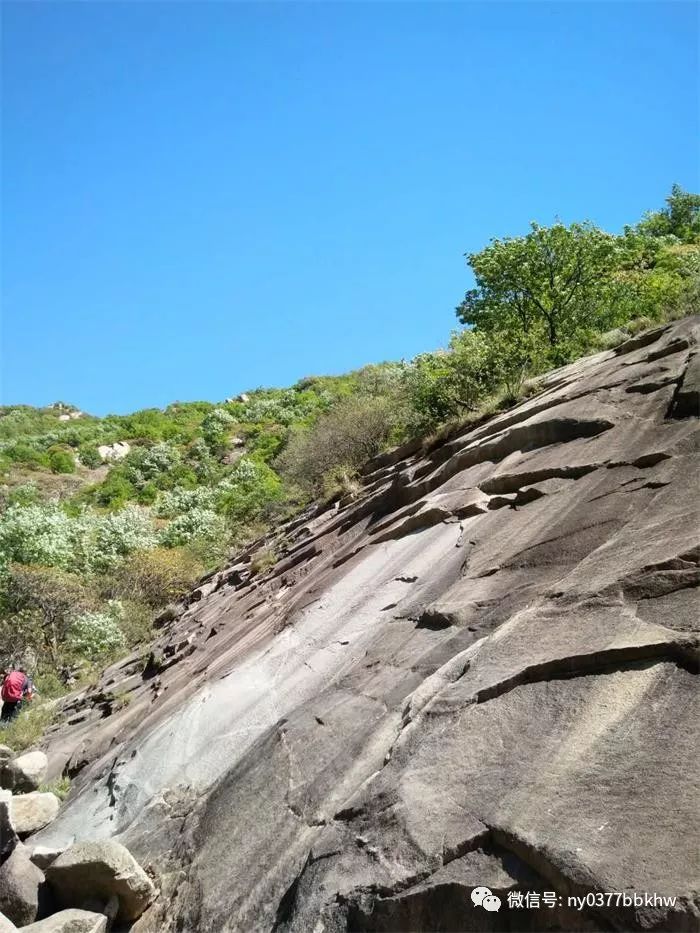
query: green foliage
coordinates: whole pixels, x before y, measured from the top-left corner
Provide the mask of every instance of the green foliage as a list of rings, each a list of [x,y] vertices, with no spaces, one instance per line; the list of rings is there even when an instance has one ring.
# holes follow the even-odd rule
[[[243,458],[237,461],[230,474],[218,487],[219,509],[229,522],[244,523],[253,521],[259,517],[269,505],[282,497],[282,488],[279,476],[267,464],[248,458]]]
[[[666,200],[666,207],[660,211],[647,213],[637,228],[640,233],[653,237],[661,237],[672,236],[684,243],[698,243],[700,239],[700,195],[686,192],[678,185],[674,183],[670,194]]]
[[[397,426],[397,411],[388,398],[357,397],[338,403],[333,409],[321,416],[311,428],[298,430],[293,433],[287,447],[278,460],[279,467],[287,478],[310,491],[317,491],[322,488],[323,478],[330,470],[339,466],[356,469],[382,449]]]
[[[31,703],[23,702],[20,715],[14,720],[5,726],[0,733],[3,743],[12,748],[15,753],[19,753],[28,749],[37,744],[52,721],[52,710],[49,704],[34,699]]]
[[[264,573],[275,565],[278,559],[274,550],[270,548],[266,548],[256,552],[251,561],[250,566],[251,573],[255,574]]]
[[[225,536],[225,523],[223,518],[211,509],[194,508],[177,516],[164,528],[160,536],[160,542],[167,547],[176,547],[190,544],[196,541],[215,543],[222,540]]]
[[[487,334],[493,331],[542,335],[552,349],[559,344],[576,343],[582,333],[603,329],[614,323],[614,293],[617,246],[616,238],[589,224],[564,225],[560,223],[544,228],[533,222],[527,236],[493,241],[487,248],[468,257],[476,278],[476,288],[468,291],[457,311],[459,319]]]
[[[79,459],[82,465],[90,469],[96,469],[101,465],[102,459],[96,446],[91,443],[87,442],[79,445],[78,452]]]
[[[49,450],[48,457],[49,467],[53,473],[62,474],[67,474],[74,473],[76,468],[74,456],[66,450],[59,447],[54,447]]]
[[[154,609],[180,598],[191,589],[204,572],[204,565],[188,549],[181,547],[169,549],[160,547],[147,551],[139,551],[127,558],[115,571],[113,577],[113,589],[121,597],[129,600],[133,603],[141,602]]]
[[[39,791],[52,793],[62,801],[67,797],[71,786],[71,780],[69,776],[63,775],[50,782],[40,785]]]
[[[92,661],[104,659],[116,655],[127,644],[120,626],[123,611],[119,602],[111,601],[105,611],[87,611],[79,614],[73,618],[67,638],[67,647],[74,654]]]
[[[1,597],[3,613],[0,622],[0,630],[3,636],[3,651],[8,653],[6,660],[23,656],[29,648],[38,658],[47,658],[54,666],[59,663],[62,646],[66,639],[76,613],[86,611],[93,602],[90,594],[79,577],[54,568],[31,565],[12,564],[4,581]]]
[[[113,509],[120,509],[130,500],[137,496],[136,488],[127,477],[123,469],[117,466],[112,468],[103,482],[93,489],[92,498],[97,505]]]

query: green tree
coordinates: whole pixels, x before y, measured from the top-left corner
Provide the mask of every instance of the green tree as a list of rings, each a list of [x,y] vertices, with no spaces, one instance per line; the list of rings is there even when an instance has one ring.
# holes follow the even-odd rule
[[[607,326],[617,253],[616,238],[587,223],[567,226],[559,222],[548,228],[533,223],[527,236],[494,240],[482,252],[469,254],[468,259],[476,277],[476,287],[468,292],[456,312],[460,320],[486,333],[491,331],[541,333],[550,347],[576,337],[581,330]]]
[[[636,230],[642,234],[657,237],[673,236],[685,243],[700,243],[700,195],[684,191],[678,184],[673,184],[671,193],[666,199],[666,207],[660,211],[649,212],[641,222],[637,225]]]
[[[36,620],[36,630],[40,635],[38,642],[31,646],[48,656],[53,666],[58,665],[63,647],[76,614],[89,609],[94,605],[94,599],[78,577],[58,569],[32,565],[12,564],[5,581],[2,601],[4,613],[25,615],[25,627],[31,617]]]

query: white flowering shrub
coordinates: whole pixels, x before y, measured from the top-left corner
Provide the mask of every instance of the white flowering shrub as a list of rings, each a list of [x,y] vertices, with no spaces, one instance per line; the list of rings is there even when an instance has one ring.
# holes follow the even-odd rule
[[[132,450],[124,460],[122,464],[126,478],[137,487],[141,487],[158,476],[168,472],[180,462],[180,454],[176,448],[166,443],[159,443],[149,448],[143,447]]]
[[[318,401],[311,397],[305,398],[301,397],[292,390],[283,390],[270,396],[256,395],[245,405],[242,420],[253,423],[265,423],[274,422],[287,426],[314,410],[318,405]]]
[[[179,488],[162,493],[156,502],[155,509],[157,516],[163,518],[173,518],[192,509],[214,509],[217,497],[217,492],[209,487],[200,486],[190,490]]]
[[[264,463],[243,456],[235,465],[230,475],[218,485],[218,507],[232,522],[244,522],[253,520],[259,516],[266,506],[280,498],[282,493],[281,481],[276,473]]]
[[[125,647],[126,641],[120,625],[123,614],[121,604],[117,601],[110,601],[107,610],[103,611],[85,612],[77,616],[72,623],[68,637],[68,646],[74,653],[92,660],[96,660],[112,654]]]
[[[76,540],[75,520],[70,518],[55,502],[46,504],[12,505],[0,516],[0,554],[6,561],[30,564],[41,564],[67,568],[73,563]]]
[[[228,412],[223,409],[217,408],[206,415],[202,422],[201,428],[203,436],[207,444],[211,447],[216,447],[222,444],[226,436],[228,430],[235,420]]]
[[[165,547],[175,547],[199,540],[206,541],[216,541],[222,539],[225,534],[225,522],[214,510],[199,507],[195,507],[177,517],[161,531],[160,540]]]
[[[145,510],[133,505],[130,505],[120,511],[103,516],[97,516],[94,525],[94,529],[89,538],[89,542],[93,549],[87,561],[96,569],[101,570],[109,569],[115,566],[121,558],[138,550],[147,550],[157,545],[157,537],[150,516]]]
[[[103,515],[87,510],[72,518],[55,502],[41,504],[11,505],[0,517],[0,561],[59,567],[71,571],[100,571],[112,568],[122,557],[134,551],[154,547],[158,541],[149,513],[133,505],[119,512]]]

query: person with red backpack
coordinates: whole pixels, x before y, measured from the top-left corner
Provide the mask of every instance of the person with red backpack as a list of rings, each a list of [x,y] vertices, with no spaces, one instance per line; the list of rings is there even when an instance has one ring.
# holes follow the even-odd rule
[[[31,700],[34,692],[34,686],[23,667],[5,674],[0,695],[3,702],[0,721],[7,723],[15,719],[19,715],[23,699]]]

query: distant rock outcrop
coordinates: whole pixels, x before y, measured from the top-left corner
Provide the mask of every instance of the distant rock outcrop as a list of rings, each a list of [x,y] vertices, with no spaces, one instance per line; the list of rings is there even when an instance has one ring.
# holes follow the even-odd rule
[[[423,448],[418,442],[368,463],[360,496],[325,507],[315,506],[254,545],[162,617],[148,666],[141,651],[106,670],[101,682],[69,700],[47,746],[53,769],[73,775],[72,798],[36,842],[63,847],[78,838],[117,837],[160,876],[162,894],[135,925],[134,931],[254,931],[591,930],[698,930],[698,639],[700,559],[697,489],[698,319],[690,317],[544,376],[518,406]],[[471,892],[486,886],[501,903],[475,906]],[[524,910],[515,896],[538,892],[540,904]],[[265,549],[279,558],[263,571],[254,555]]]
[[[109,445],[100,445],[97,449],[99,454],[103,461],[111,461],[120,460],[126,457],[132,448],[127,441],[119,441]]]

